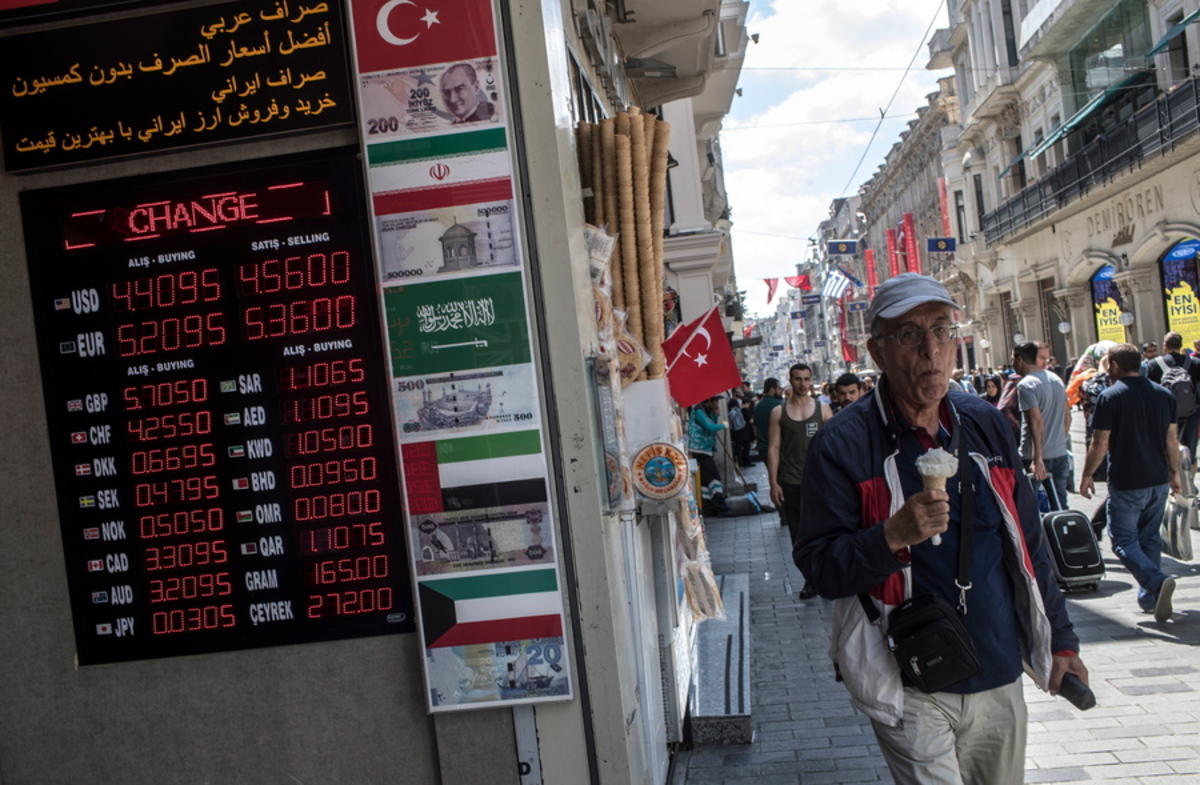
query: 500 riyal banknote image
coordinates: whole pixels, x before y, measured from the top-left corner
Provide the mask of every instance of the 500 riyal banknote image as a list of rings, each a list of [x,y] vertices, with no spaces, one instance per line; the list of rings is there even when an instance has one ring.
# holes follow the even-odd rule
[[[411,377],[395,381],[395,402],[399,436],[403,440],[410,436],[425,439],[431,434],[450,434],[459,435],[536,427],[540,420],[532,364],[521,364],[499,368],[458,372],[422,377]]]
[[[548,502],[538,502],[506,506],[410,515],[411,539],[417,573],[421,576],[448,574],[500,567],[513,567],[552,564],[555,560],[553,530]]]
[[[379,227],[381,276],[385,284],[518,266],[514,243],[514,221],[512,200],[494,201],[381,216],[378,220]]]
[[[489,57],[371,74],[361,77],[363,135],[368,144],[440,133],[450,130],[466,130],[492,124],[503,124],[504,116],[500,77],[494,59]]]

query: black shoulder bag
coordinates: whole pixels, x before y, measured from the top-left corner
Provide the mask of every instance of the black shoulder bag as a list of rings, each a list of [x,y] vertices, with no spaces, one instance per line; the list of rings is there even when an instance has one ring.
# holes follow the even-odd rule
[[[887,642],[902,672],[914,686],[926,693],[938,692],[978,674],[980,667],[973,641],[958,612],[941,595],[926,593],[904,601],[889,613]],[[960,497],[960,531],[957,584],[960,594],[959,605],[962,615],[966,614],[966,592],[970,589],[973,522],[973,490],[972,473],[968,459],[965,434],[960,431],[959,437]],[[865,593],[858,596],[870,622],[877,625],[881,614]]]

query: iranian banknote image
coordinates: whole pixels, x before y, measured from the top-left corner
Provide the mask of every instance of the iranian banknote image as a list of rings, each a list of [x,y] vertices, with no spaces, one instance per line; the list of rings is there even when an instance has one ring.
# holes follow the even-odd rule
[[[519,262],[514,246],[512,201],[506,200],[422,210],[402,214],[382,216],[378,219],[381,277],[384,283],[490,271],[502,268],[515,268]]]
[[[417,572],[420,576],[458,573],[487,568],[529,566],[551,564],[555,559],[553,532],[548,503],[539,502],[488,508],[410,515],[411,532]]]
[[[503,124],[504,118],[500,76],[493,58],[487,57],[454,63],[447,63],[376,73],[361,77],[361,88],[363,136],[370,143],[409,138],[455,130],[464,130],[490,124]]]
[[[529,428],[537,425],[540,421],[532,363],[500,368],[450,373],[398,380],[396,384],[395,403],[399,437],[404,440],[411,436],[426,440],[430,435],[462,435]]]
[[[535,701],[539,699],[562,699],[571,695],[570,674],[563,638],[554,637],[428,649],[426,653],[432,707],[443,707],[493,701]]]

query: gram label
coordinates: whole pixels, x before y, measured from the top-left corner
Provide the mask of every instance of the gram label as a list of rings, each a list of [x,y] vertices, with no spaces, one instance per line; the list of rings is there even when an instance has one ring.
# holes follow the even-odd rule
[[[539,502],[499,507],[410,515],[412,542],[417,573],[421,577],[496,568],[553,564],[556,557],[548,502]]]
[[[571,695],[570,672],[567,652],[562,636],[495,643],[428,649],[426,653],[431,706],[439,707],[503,701],[560,698]]]
[[[499,75],[494,58],[488,57],[452,63],[447,63],[376,73],[361,77],[361,95],[363,110],[363,134],[368,144],[504,123],[504,114]]]
[[[511,199],[491,202],[417,211],[403,214],[384,216],[379,219],[380,254],[381,276],[385,284],[517,267],[519,261],[514,249],[513,208]]]
[[[537,426],[540,421],[532,364],[520,365],[397,380],[395,398],[398,433],[402,441],[414,438],[426,440],[432,435],[461,435],[508,430],[522,430]]]

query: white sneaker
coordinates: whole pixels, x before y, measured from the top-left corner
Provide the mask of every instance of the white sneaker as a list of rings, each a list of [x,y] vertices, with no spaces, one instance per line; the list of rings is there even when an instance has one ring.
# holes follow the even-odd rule
[[[1167,577],[1161,585],[1154,609],[1154,617],[1157,623],[1164,623],[1168,621],[1173,612],[1172,597],[1176,584],[1176,579],[1172,577]]]

